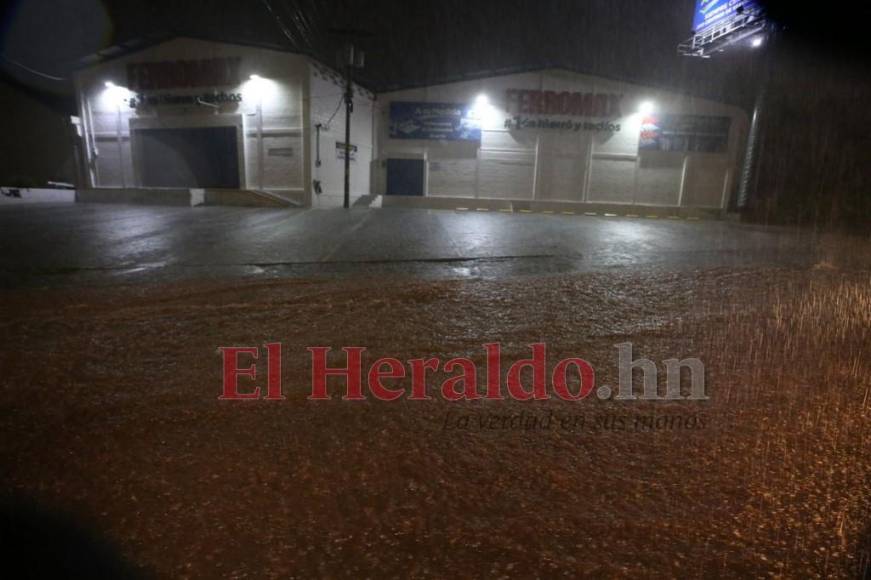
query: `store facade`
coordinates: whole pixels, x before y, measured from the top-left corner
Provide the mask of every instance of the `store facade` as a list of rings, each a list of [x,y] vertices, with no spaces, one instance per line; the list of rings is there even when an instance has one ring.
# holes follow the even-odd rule
[[[522,204],[610,204],[715,209],[725,209],[735,186],[748,118],[739,108],[662,90],[560,70],[542,70],[430,86],[379,94],[376,106],[379,162],[374,169],[373,182],[387,203],[409,203],[413,197],[444,201],[444,205],[495,202]]]
[[[123,201],[132,195],[156,197],[191,191],[261,193],[306,207],[341,207],[343,194],[344,115],[334,115],[342,99],[342,80],[336,72],[305,56],[282,51],[186,38],[178,38],[114,57],[109,56],[81,69],[76,76],[81,138],[84,144],[87,188],[109,192]],[[352,201],[369,192],[372,154],[373,93],[355,85],[355,111],[352,129]]]
[[[748,121],[740,108],[669,91],[555,69],[500,75],[387,92],[377,95],[355,84],[350,147],[344,143],[343,80],[337,72],[304,55],[258,47],[178,37],[137,50],[102,55],[76,73],[76,86],[86,188],[101,199],[161,199],[177,194],[195,200],[209,195],[229,200],[228,192],[270,196],[291,205],[319,208],[342,206],[345,155],[351,155],[351,203],[366,195],[382,195],[384,205],[527,207],[595,204],[723,210],[735,190]]]

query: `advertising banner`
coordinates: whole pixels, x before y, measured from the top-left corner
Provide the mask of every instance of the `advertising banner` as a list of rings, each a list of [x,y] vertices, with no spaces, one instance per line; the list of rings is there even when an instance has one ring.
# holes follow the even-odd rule
[[[654,115],[643,118],[639,143],[639,150],[678,151],[685,151],[709,153],[721,153],[727,151],[731,121],[730,117],[718,116],[684,115]]]
[[[740,12],[746,12],[759,10],[761,8],[759,0],[696,0],[693,23],[693,30],[698,33],[717,27],[727,22]]]
[[[473,116],[471,105],[466,104],[414,102],[392,102],[390,106],[390,137],[394,139],[457,140],[466,140],[479,141],[481,137],[480,121]]]

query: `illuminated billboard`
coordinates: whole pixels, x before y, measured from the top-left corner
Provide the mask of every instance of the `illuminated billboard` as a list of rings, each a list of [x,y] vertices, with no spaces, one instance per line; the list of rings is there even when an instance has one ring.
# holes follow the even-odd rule
[[[718,27],[727,23],[735,17],[744,13],[761,10],[760,0],[696,0],[693,23],[693,30],[697,33]]]

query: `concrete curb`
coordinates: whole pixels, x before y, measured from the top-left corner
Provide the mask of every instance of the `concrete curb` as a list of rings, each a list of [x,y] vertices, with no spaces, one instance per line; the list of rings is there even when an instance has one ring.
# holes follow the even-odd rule
[[[673,206],[658,206],[608,203],[548,201],[540,200],[525,200],[521,201],[494,199],[444,197],[423,197],[383,196],[383,207],[393,207],[483,211],[497,211],[507,213],[538,213],[560,215],[597,215],[606,217],[655,218],[704,219],[722,219],[724,212],[717,208],[696,208]]]
[[[186,206],[190,207],[205,206],[270,207],[298,207],[292,201],[270,193],[251,190],[211,189],[161,189],[139,188],[97,188],[77,190],[75,201],[79,203],[112,203],[169,206]]]

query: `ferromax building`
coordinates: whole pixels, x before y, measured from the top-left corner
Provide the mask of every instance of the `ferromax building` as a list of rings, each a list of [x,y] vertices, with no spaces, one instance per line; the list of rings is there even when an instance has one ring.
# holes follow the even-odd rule
[[[672,91],[558,69],[545,69],[460,79],[378,93],[354,84],[350,143],[345,143],[342,75],[308,56],[274,49],[178,37],[135,50],[101,53],[76,74],[84,200],[190,204],[288,205],[321,208],[342,206],[345,156],[350,155],[350,198],[355,205],[403,206],[580,212],[601,211],[686,215],[723,212],[735,193],[748,122],[741,108]]]

